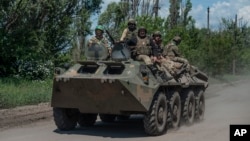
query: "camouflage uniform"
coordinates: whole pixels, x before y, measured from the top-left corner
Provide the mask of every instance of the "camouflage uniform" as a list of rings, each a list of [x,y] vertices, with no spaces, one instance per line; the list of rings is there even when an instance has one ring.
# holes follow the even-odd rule
[[[142,27],[138,29],[138,33],[137,37],[134,38],[136,39],[129,39],[135,41],[135,46],[130,46],[132,51],[132,58],[139,61],[143,61],[146,65],[143,65],[143,63],[140,67],[140,71],[142,75],[143,80],[145,84],[148,84],[148,68],[153,72],[151,73],[155,74],[155,70],[152,62],[150,56],[152,55],[152,51],[155,47],[155,44],[154,44],[152,39],[151,38],[147,36],[147,30],[143,27]]]
[[[163,55],[164,57],[168,57],[173,61],[182,63],[186,64],[188,63],[187,59],[186,59],[182,57],[181,58],[181,53],[179,51],[177,44],[178,44],[177,41],[180,42],[181,38],[180,40],[180,37],[176,36],[178,37],[174,37],[174,39],[168,44],[163,48]]]
[[[109,44],[108,40],[104,37],[101,39],[100,40],[95,37],[97,36],[95,36],[90,39],[89,40],[87,44],[89,48],[90,46],[91,48],[91,44],[96,43],[96,44],[100,44],[104,46],[109,50],[111,49],[109,45]]]
[[[137,31],[137,30],[132,31],[127,28],[125,29],[124,30],[120,39],[120,41],[125,41],[130,39],[134,37],[136,37]]]
[[[124,41],[129,40],[134,37],[136,37],[136,35],[138,31],[136,29],[136,23],[134,19],[129,19],[128,23],[128,27],[124,29],[124,30],[120,39],[120,41]]]
[[[140,60],[138,61],[142,60],[144,61],[146,65],[148,65],[152,64],[152,62],[149,56],[151,56],[152,52],[152,46],[150,45],[150,41],[149,37],[144,38],[142,39],[139,37],[137,37],[137,42],[135,50],[136,58],[136,60]]]
[[[153,39],[158,51],[157,53],[154,53],[154,57],[153,58],[154,62],[158,63],[160,67],[160,68],[158,69],[163,70],[167,73],[168,77],[170,74],[173,75],[174,69],[174,62],[167,58],[164,58],[162,55],[163,48],[164,46],[162,42],[161,35],[160,31],[157,31],[153,33]]]
[[[103,36],[104,28],[100,25],[99,25],[95,28],[95,32],[96,36],[95,36],[90,39],[89,40],[87,44],[88,47],[91,47],[91,44],[95,44],[93,43],[101,45],[107,48],[110,54],[111,52],[111,48],[109,44],[108,39],[107,39]]]

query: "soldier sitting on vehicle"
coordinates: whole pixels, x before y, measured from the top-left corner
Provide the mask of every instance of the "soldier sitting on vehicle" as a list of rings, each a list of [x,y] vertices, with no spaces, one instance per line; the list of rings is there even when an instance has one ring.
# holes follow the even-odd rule
[[[174,62],[173,67],[174,71],[172,73],[173,76],[176,77],[183,83],[188,84],[189,82],[189,80],[185,79],[187,77],[183,77],[179,78],[177,77],[184,71],[190,72],[189,73],[186,74],[188,75],[190,73],[191,66],[190,65],[187,59],[186,59],[182,57],[180,52],[179,51],[178,46],[181,42],[181,38],[179,36],[175,36],[170,43],[169,43],[164,47],[162,55],[163,55],[166,60],[170,60]]]
[[[162,36],[160,32],[161,31],[157,31],[155,32],[154,32],[153,36],[153,40],[156,45],[158,48],[158,55],[153,57],[153,59],[152,57],[153,62],[158,63],[162,68],[163,66],[163,70],[165,70],[167,76],[167,80],[172,78],[169,76],[175,76],[175,73],[176,69],[182,68],[181,67],[182,64],[178,63],[173,61],[168,58],[164,58],[162,52],[163,54],[163,50],[164,46],[162,42],[162,38],[161,38]]]
[[[100,25],[97,25],[95,29],[95,36],[94,36],[90,39],[89,40],[87,44],[88,47],[90,47],[94,44],[98,44],[107,48],[109,56],[111,52],[111,48],[109,44],[108,39],[103,36],[104,32],[104,27]]]
[[[138,30],[138,34],[136,38],[129,41],[134,42],[135,46],[131,46],[132,54],[132,58],[135,60],[142,61],[147,65],[142,65],[140,69],[143,77],[144,83],[147,84],[148,82],[148,76],[147,67],[151,70],[154,75],[156,74],[157,70],[157,69],[153,64],[150,57],[156,55],[157,46],[154,43],[152,39],[148,36],[147,35],[147,31],[145,27],[140,27]]]
[[[131,18],[131,20],[130,18],[127,24],[127,28],[125,28],[120,39],[120,41],[125,42],[123,41],[127,41],[134,37],[136,37],[137,31],[136,25],[136,21],[135,20]],[[128,44],[129,46],[129,43]]]
[[[188,60],[182,57],[180,52],[179,51],[178,45],[181,43],[181,37],[177,36],[175,36],[170,43],[169,43],[165,46],[163,50],[163,54],[165,58],[167,57],[173,61],[178,62],[185,64],[189,64]]]

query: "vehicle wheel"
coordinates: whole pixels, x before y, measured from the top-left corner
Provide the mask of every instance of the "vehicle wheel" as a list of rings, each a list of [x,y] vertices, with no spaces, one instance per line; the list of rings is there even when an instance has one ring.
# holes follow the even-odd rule
[[[102,122],[114,122],[116,117],[116,115],[108,114],[99,114],[100,118]]]
[[[196,99],[195,112],[195,116],[198,121],[200,121],[204,119],[205,106],[205,102],[204,91],[200,91],[197,96]]]
[[[194,120],[195,110],[195,99],[193,91],[188,91],[190,92],[186,93],[185,102],[184,100],[183,115],[184,119],[186,124],[190,125],[192,124]]]
[[[167,121],[171,121],[169,123],[170,127],[176,128],[175,129],[179,127],[180,123],[181,113],[181,101],[180,96],[178,92],[175,92],[171,97],[170,101],[170,105],[171,111],[169,116],[167,117],[170,117],[170,120]]]
[[[145,116],[144,119],[144,127],[145,131],[147,134],[155,136],[156,135],[160,135],[164,134],[167,130],[167,114],[168,112],[166,96],[162,93],[160,93],[152,102],[152,104],[149,111],[148,112]]]
[[[81,127],[88,126],[93,126],[95,123],[97,118],[97,114],[83,114],[82,112],[79,116],[78,123]]]
[[[56,125],[59,130],[71,130],[75,128],[76,127],[79,114],[79,113],[78,109],[61,108],[53,108],[53,112],[54,120]]]

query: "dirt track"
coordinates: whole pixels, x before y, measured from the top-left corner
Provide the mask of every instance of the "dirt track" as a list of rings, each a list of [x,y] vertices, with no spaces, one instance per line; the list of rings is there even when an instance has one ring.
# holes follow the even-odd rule
[[[169,129],[168,133],[162,136],[154,137],[148,137],[144,134],[142,121],[137,119],[126,122],[120,122],[112,124],[104,124],[98,120],[94,127],[88,128],[77,128],[76,130],[67,132],[61,132],[57,130],[52,118],[51,106],[47,103],[34,106],[28,106],[5,110],[0,110],[0,140],[17,141],[31,141],[35,140],[37,141],[52,140],[50,141],[58,140],[62,141],[75,140],[80,141],[84,140],[93,141],[108,141],[112,140],[114,141],[118,140],[129,141],[127,140],[148,141],[152,140],[159,141],[167,140],[184,141],[201,141],[199,140],[208,141],[229,141],[229,124],[250,124],[250,86],[250,81],[243,81],[245,82],[223,85],[211,85],[206,92],[206,103],[205,120],[199,123],[195,123],[191,126],[182,125],[177,131]]]
[[[49,103],[42,103],[38,105],[35,105],[19,107],[11,109],[6,109],[0,110],[0,131],[3,130],[27,124],[41,120],[48,120],[52,118],[52,108],[51,108]]]

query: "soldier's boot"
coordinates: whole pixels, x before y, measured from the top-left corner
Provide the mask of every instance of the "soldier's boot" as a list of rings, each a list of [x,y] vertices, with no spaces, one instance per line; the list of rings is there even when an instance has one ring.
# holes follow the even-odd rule
[[[161,78],[161,79],[165,81],[165,82],[170,80],[173,79],[173,75],[172,77],[168,72],[168,74],[164,71],[159,71],[158,74]]]
[[[183,64],[183,65],[180,70],[177,71],[175,75],[177,77],[178,77],[186,71],[187,71],[186,67],[187,69],[187,64]]]
[[[157,75],[164,81],[167,81],[172,79],[174,78],[170,75],[167,75],[165,71],[163,71],[159,70],[156,66],[152,65],[148,65],[148,67],[156,78],[157,78],[156,74]]]
[[[155,77],[155,73],[156,74],[158,70],[157,67],[151,64],[149,65],[147,65],[147,66],[153,74]]]

